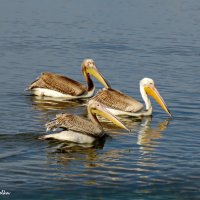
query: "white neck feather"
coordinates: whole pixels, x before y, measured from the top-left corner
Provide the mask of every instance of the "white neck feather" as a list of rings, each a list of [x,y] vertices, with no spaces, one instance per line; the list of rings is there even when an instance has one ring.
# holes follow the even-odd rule
[[[148,110],[152,107],[151,102],[147,94],[144,89],[144,86],[142,85],[140,85],[140,89],[141,95],[145,103],[146,109],[147,110]]]

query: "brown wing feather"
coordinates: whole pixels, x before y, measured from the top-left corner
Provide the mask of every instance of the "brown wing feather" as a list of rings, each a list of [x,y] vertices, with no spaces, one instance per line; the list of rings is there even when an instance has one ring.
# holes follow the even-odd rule
[[[48,130],[52,130],[58,128],[63,128],[69,130],[80,132],[87,135],[95,137],[101,137],[102,135],[103,134],[101,129],[90,121],[82,118],[76,115],[66,114],[58,114],[55,119],[54,119],[46,124],[46,126]]]
[[[60,92],[64,94],[68,94],[74,96],[78,96],[83,94],[88,91],[87,90],[86,86],[85,86],[82,84],[67,77],[58,74],[46,72],[44,73],[42,73],[40,77],[38,79],[31,83],[30,87],[29,85],[29,90],[36,88],[45,88],[53,90]]]
[[[137,112],[144,108],[143,104],[142,104],[133,98],[120,92],[120,91],[115,90],[110,88],[106,89],[104,87],[104,89],[100,91],[95,95],[94,99],[107,106],[108,107],[115,109],[124,111],[129,112]]]

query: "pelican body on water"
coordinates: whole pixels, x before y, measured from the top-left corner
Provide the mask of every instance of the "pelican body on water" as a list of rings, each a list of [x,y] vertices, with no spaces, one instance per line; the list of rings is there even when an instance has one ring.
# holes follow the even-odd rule
[[[68,114],[58,114],[55,119],[52,120],[47,123],[46,122],[47,131],[49,130],[53,130],[59,128],[63,128],[64,130],[58,133],[49,134],[44,136],[41,136],[40,139],[51,139],[64,140],[77,143],[93,143],[95,140],[100,138],[104,136],[104,132],[102,127],[96,115],[101,115],[101,116],[106,118],[111,121],[118,126],[129,131],[129,129],[121,122],[107,110],[107,108],[100,103],[92,99],[88,102],[87,107],[88,116],[90,120],[82,118],[82,117],[76,115]]]
[[[33,95],[55,97],[69,99],[79,99],[92,97],[94,93],[95,89],[95,87],[90,75],[93,75],[97,80],[103,84],[105,88],[106,88],[110,87],[106,80],[104,78],[98,70],[96,66],[94,61],[91,59],[85,59],[82,63],[82,72],[85,79],[87,83],[87,87],[81,83],[78,82],[62,75],[57,74],[53,73],[47,72],[42,73],[38,79],[31,83],[27,90],[31,92]]]
[[[148,96],[148,95],[152,96],[163,109],[165,111],[171,116],[171,114],[165,102],[161,96],[156,88],[153,80],[149,78],[143,78],[140,82],[140,89],[141,95],[145,103],[146,108],[147,109],[143,111],[144,105],[138,101],[131,97],[117,90],[115,90],[111,88],[105,88],[99,91],[93,98],[95,100],[99,102],[108,107],[108,110],[114,115],[124,115],[140,117],[141,116],[147,116],[152,115],[152,107],[151,102]]]

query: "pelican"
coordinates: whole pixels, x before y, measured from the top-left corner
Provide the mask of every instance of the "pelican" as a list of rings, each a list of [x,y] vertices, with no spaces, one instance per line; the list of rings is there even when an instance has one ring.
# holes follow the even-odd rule
[[[103,104],[108,107],[108,110],[114,115],[124,115],[140,117],[141,116],[148,116],[152,115],[152,107],[151,102],[148,96],[148,95],[152,96],[163,109],[165,111],[171,116],[172,116],[165,102],[161,96],[156,88],[153,80],[149,78],[143,78],[140,82],[140,91],[146,107],[146,111],[142,111],[144,107],[142,103],[139,102],[133,98],[116,90],[109,88],[104,88],[97,93],[93,98],[95,100]]]
[[[87,83],[87,87],[81,83],[78,82],[69,78],[58,74],[47,72],[42,73],[39,77],[38,79],[31,83],[27,90],[31,92],[33,95],[55,97],[69,99],[77,99],[88,98],[94,95],[95,87],[91,78],[90,79],[90,75],[92,75],[99,81],[103,84],[106,89],[110,86],[98,70],[96,66],[94,61],[91,59],[85,59],[82,63],[82,72],[85,79]]]
[[[58,133],[53,134],[49,134],[41,137],[38,139],[51,139],[64,140],[77,143],[93,143],[95,140],[104,136],[104,133],[102,127],[99,122],[96,115],[100,115],[106,118],[111,121],[118,126],[129,131],[129,129],[123,124],[114,116],[108,111],[106,107],[99,103],[94,100],[90,100],[87,105],[87,108],[88,116],[90,120],[85,119],[79,116],[70,114],[58,114],[55,119],[46,123],[47,132],[49,130],[53,130],[58,128],[62,128],[65,130]]]

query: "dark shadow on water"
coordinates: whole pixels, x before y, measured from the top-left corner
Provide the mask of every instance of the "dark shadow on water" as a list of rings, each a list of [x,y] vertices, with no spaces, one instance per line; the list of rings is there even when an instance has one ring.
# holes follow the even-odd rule
[[[100,139],[95,141],[94,143],[90,144],[80,144],[66,141],[52,140],[46,140],[47,143],[48,141],[47,151],[48,149],[49,153],[64,153],[80,151],[92,148],[93,149],[103,149],[106,139],[108,136],[106,134],[106,136]]]
[[[53,163],[57,162],[55,163],[61,164],[66,166],[70,164],[75,161],[79,162],[83,161],[85,162],[89,162],[95,160],[97,156],[97,152],[98,150],[102,150],[106,141],[107,136],[99,140],[92,144],[79,144],[65,141],[65,142],[60,141],[56,140],[52,140],[46,141],[47,143],[46,151],[48,162]],[[74,166],[75,168],[78,166]]]

